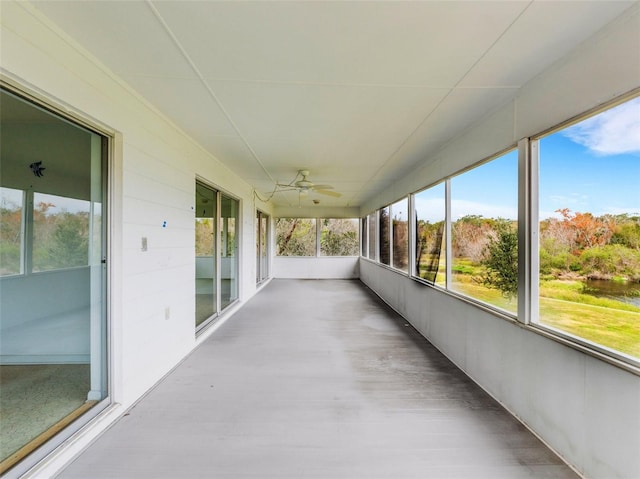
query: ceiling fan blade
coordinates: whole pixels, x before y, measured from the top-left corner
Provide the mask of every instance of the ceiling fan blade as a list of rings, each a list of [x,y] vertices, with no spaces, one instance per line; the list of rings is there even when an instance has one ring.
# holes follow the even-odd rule
[[[334,189],[334,187],[330,185],[326,185],[320,184],[322,185],[314,185],[313,184],[312,189],[317,190],[330,190]]]
[[[330,196],[337,198],[342,196],[340,193],[323,189],[315,189],[314,187],[314,191],[317,193],[325,195]]]

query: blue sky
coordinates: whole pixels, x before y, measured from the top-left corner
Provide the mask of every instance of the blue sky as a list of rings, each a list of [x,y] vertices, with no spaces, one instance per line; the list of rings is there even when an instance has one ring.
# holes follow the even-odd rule
[[[561,217],[555,211],[561,208],[568,208],[574,212],[590,212],[596,215],[628,213],[640,215],[640,97],[630,101],[541,139],[540,144],[540,218]],[[497,159],[467,172],[452,178],[452,211],[454,220],[468,214],[516,219],[517,215],[517,152],[513,151]],[[444,213],[444,189],[439,187],[423,193],[415,199],[419,216],[438,222]]]

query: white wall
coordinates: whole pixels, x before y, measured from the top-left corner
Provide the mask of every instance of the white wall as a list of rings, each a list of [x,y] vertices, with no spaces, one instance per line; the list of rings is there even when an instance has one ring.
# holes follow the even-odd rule
[[[65,363],[89,363],[89,329],[90,267],[82,267],[69,269],[0,278],[3,299],[0,305],[0,364]]]
[[[111,167],[111,221],[109,266],[111,274],[110,287],[111,363],[112,399],[123,406],[121,410],[132,404],[207,336],[195,337],[195,284],[194,215],[195,179],[199,177],[240,200],[240,279],[239,292],[242,303],[255,293],[255,207],[271,214],[272,207],[257,202],[250,186],[216,160],[71,39],[30,6],[8,1],[2,3],[0,59],[2,75],[5,79],[46,99],[59,107],[99,125],[116,136],[115,147],[116,156]],[[100,431],[96,429],[82,434],[72,447],[77,451]],[[69,457],[63,450],[49,467],[61,466]],[[141,251],[141,237],[147,237],[148,251]],[[111,419],[99,423],[98,429],[109,426]],[[171,313],[169,319],[164,319],[167,307]],[[40,471],[42,477],[52,473]]]
[[[358,257],[287,257],[277,256],[272,260],[273,268],[272,273],[275,278],[329,279],[354,279],[359,277],[358,261]]]
[[[517,416],[580,472],[589,478],[619,478],[636,479],[640,477],[640,376],[593,357],[439,290],[426,286],[368,260],[360,260],[360,278],[479,384]],[[515,101],[500,109],[430,158],[425,158],[422,168],[400,181],[391,189],[369,200],[361,211],[362,216],[404,195],[422,188],[515,144],[520,139],[543,131],[640,86],[640,10],[638,6],[614,22],[523,88]]]

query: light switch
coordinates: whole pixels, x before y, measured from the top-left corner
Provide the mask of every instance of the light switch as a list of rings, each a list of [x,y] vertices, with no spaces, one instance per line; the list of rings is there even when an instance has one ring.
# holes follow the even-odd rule
[[[147,251],[147,237],[142,237],[141,240],[141,250],[143,251]]]

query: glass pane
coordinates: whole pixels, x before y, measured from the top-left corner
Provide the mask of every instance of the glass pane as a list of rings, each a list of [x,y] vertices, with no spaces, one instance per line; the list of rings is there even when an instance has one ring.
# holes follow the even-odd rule
[[[392,266],[397,269],[408,272],[408,199],[406,198],[395,203],[391,206],[392,222],[393,256],[393,262]]]
[[[2,165],[0,244],[2,275],[0,289],[0,375],[1,379],[0,412],[2,434],[0,434],[0,461],[16,453],[20,459],[32,448],[22,448],[46,432],[52,438],[58,431],[56,423],[72,414],[77,418],[107,396],[107,361],[105,289],[106,263],[102,263],[106,241],[103,206],[105,197],[103,174],[107,143],[104,138],[8,93],[1,91],[0,142]],[[79,423],[72,423],[69,427],[77,429]]]
[[[89,248],[90,202],[88,201],[41,193],[34,193],[33,226],[33,272],[84,266],[88,265],[89,255]]]
[[[260,224],[260,239],[261,247],[260,262],[261,280],[265,280],[269,277],[268,260],[268,254],[269,250],[268,245],[268,224],[269,216],[262,214]]]
[[[22,273],[23,257],[23,244],[24,224],[23,220],[24,202],[24,193],[22,190],[0,187],[0,276],[14,275]]]
[[[290,218],[278,218],[276,222],[277,252],[278,256],[316,256],[316,223],[315,219]]]
[[[365,217],[361,219],[361,256],[366,257],[368,256],[367,231],[368,233],[367,217]]]
[[[358,219],[321,219],[321,255],[326,256],[358,256],[359,241],[358,237],[359,223]]]
[[[375,212],[368,215],[367,224],[368,222],[368,242],[369,248],[368,253],[368,258],[372,260],[377,260],[377,215]]]
[[[261,240],[261,213],[257,211],[256,218],[256,282],[259,283],[262,277],[261,268],[261,247],[262,249]]]
[[[442,286],[446,285],[445,216],[446,212],[445,195],[445,184],[441,183],[416,194],[414,198],[416,220],[416,273],[418,277]]]
[[[517,312],[517,278],[518,264],[517,260],[518,162],[517,151],[513,151],[451,179],[452,225],[452,268],[451,289],[484,302],[513,313]]]
[[[379,216],[379,259],[380,263],[388,265],[390,264],[390,236],[389,213],[389,206],[384,208],[380,209]]]
[[[540,266],[539,291],[539,322],[636,358],[640,357],[640,229],[640,138],[637,131],[637,123],[640,116],[640,97],[541,139],[539,143],[539,262]]]
[[[238,298],[238,249],[237,232],[239,208],[239,202],[222,194],[221,197],[221,214],[219,227],[221,232],[220,239],[221,264],[220,281],[221,309],[225,308]]]
[[[196,188],[195,241],[195,278],[196,300],[196,316],[195,320],[196,328],[217,312],[216,289],[215,279],[216,275],[216,253],[215,249],[217,206],[217,191],[197,182]]]

